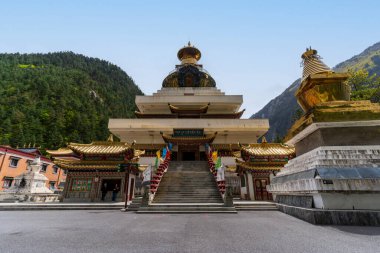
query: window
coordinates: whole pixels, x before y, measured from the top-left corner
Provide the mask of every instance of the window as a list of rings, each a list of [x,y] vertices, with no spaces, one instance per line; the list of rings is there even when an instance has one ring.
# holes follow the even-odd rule
[[[42,164],[41,171],[41,172],[45,173],[47,170],[48,165],[46,164]]]
[[[54,165],[53,168],[53,173],[56,174],[58,173],[58,166]]]
[[[3,187],[4,188],[10,188],[12,185],[14,178],[12,177],[4,177],[3,182],[4,180]]]
[[[66,175],[67,175],[67,170],[63,170],[63,174]]]
[[[71,187],[72,192],[73,191],[91,191],[92,179],[73,179]]]
[[[15,157],[11,157],[10,163],[9,166],[12,167],[16,168],[20,159],[20,158]]]
[[[56,185],[56,181],[49,181],[49,189],[53,191],[56,190],[56,186],[54,185]]]

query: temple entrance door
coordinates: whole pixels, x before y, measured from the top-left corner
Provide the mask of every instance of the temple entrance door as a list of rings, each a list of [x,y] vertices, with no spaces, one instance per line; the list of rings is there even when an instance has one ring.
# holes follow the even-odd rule
[[[119,189],[121,185],[121,179],[104,179],[103,178],[102,183],[99,188],[101,189],[99,189],[101,192],[100,196],[101,196],[103,191],[105,192],[105,195],[104,200],[107,201],[111,201],[112,199],[112,192],[115,187],[116,184],[118,184]],[[106,184],[106,187],[103,185]]]
[[[269,182],[269,178],[260,178],[254,180],[255,198],[255,200],[272,200],[272,198],[270,194],[267,190],[266,187]]]
[[[178,152],[177,157],[178,155],[178,161],[198,161],[200,157],[199,146],[197,145],[178,145]]]
[[[192,151],[188,152],[184,151],[183,153],[182,151],[182,160],[185,161],[195,161],[195,152],[190,152]]]
[[[131,201],[133,197],[135,185],[135,181],[134,178],[131,178],[130,184],[129,197],[129,201]]]

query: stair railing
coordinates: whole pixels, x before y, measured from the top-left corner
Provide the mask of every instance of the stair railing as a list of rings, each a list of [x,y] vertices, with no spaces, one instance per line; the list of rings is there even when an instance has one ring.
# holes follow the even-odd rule
[[[226,192],[226,187],[225,180],[219,181],[217,179],[217,172],[215,168],[215,164],[212,159],[212,156],[208,154],[207,156],[208,160],[208,164],[210,171],[213,175],[218,187],[219,191],[223,198],[224,198],[225,190]]]
[[[152,201],[157,191],[162,178],[166,172],[168,168],[171,158],[170,154],[169,154],[165,156],[165,159],[158,167],[150,182],[151,182],[150,186],[151,200]]]

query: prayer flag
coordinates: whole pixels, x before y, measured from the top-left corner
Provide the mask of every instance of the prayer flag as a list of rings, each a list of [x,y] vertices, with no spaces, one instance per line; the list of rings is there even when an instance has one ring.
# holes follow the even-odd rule
[[[222,166],[221,159],[221,157],[218,157],[217,160],[217,164],[216,162],[215,168],[218,169]]]

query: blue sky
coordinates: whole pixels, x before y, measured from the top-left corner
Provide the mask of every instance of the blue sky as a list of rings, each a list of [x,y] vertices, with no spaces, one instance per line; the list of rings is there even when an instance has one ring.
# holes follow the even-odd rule
[[[70,51],[107,60],[118,65],[132,77],[145,94],[151,94],[161,87],[162,81],[178,62],[176,52],[190,40],[202,53],[201,63],[215,79],[218,87],[227,94],[244,94],[244,106],[247,110],[243,117],[248,117],[280,93],[301,75],[300,56],[307,46],[311,46],[319,51],[325,63],[331,67],[359,53],[369,46],[380,41],[380,1],[351,1],[347,0],[325,1],[253,1],[197,1],[155,1],[71,0],[60,1],[36,0],[32,1],[4,0],[0,2],[0,52],[39,52]]]

